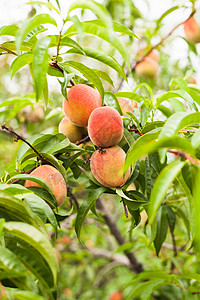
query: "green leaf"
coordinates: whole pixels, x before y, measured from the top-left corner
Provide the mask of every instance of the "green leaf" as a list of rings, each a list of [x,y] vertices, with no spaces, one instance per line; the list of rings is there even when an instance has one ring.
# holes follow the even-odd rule
[[[42,37],[37,43],[34,50],[33,67],[33,76],[35,87],[36,93],[36,97],[37,101],[39,99],[45,84],[46,76],[46,72],[47,74],[49,64],[48,63],[48,48],[50,44],[51,40],[51,39],[47,37]]]
[[[4,224],[4,233],[9,234],[19,238],[23,240],[37,250],[46,262],[48,265],[53,275],[54,283],[54,287],[56,286],[57,282],[57,277],[58,265],[56,256],[54,252],[51,244],[47,237],[34,227],[28,224],[25,224],[21,222],[8,222]]]
[[[86,56],[90,57],[101,62],[105,64],[113,69],[118,72],[118,74],[124,78],[127,82],[127,78],[123,69],[120,65],[114,58],[109,56],[105,53],[104,52],[99,50],[86,47],[82,47],[83,50]],[[72,53],[76,54],[83,55],[83,53],[79,51],[76,50],[78,49],[71,49],[66,53]]]
[[[16,72],[24,66],[33,62],[33,53],[28,53],[30,52],[26,53],[25,53],[17,57],[12,63],[10,67],[10,69],[11,79],[16,73]]]
[[[162,202],[163,201],[169,187],[174,180],[185,164],[185,162],[178,161],[174,161],[163,169],[160,174],[157,178],[156,180],[151,194],[149,207],[148,209],[149,223],[152,224],[156,215],[157,212]]]
[[[0,246],[0,265],[1,269],[3,269],[7,271],[13,272],[16,277],[21,276],[25,276],[26,269],[23,264],[19,261],[15,254],[13,253],[8,249],[2,246]]]
[[[41,198],[39,197],[35,194],[31,193],[32,194],[26,194],[24,197],[24,198],[30,207],[33,212],[39,216],[42,220],[47,218],[53,227],[56,233],[58,225],[58,224],[55,216],[53,211],[50,207],[45,201],[41,201]],[[36,187],[35,187],[35,189],[40,189]],[[30,188],[31,191],[33,188],[32,186],[32,189]],[[42,189],[43,191],[45,190],[43,189]],[[48,194],[49,196],[49,193]]]
[[[4,26],[0,27],[0,36],[6,35],[11,36],[16,36],[17,32],[19,28],[18,26],[14,25],[7,25],[9,26]]]
[[[101,19],[107,28],[111,35],[111,33],[113,28],[113,24],[112,19],[109,13],[106,8],[102,5],[91,0],[86,0],[88,1],[82,0],[76,0],[71,4],[69,8],[69,12],[71,12],[73,10],[78,8],[87,9],[91,10],[97,17]]]
[[[44,24],[49,23],[54,25],[57,26],[56,22],[52,17],[47,14],[40,14],[38,15],[37,15],[30,20],[27,21],[22,28],[19,29],[16,36],[16,49],[18,54],[19,54],[20,48],[23,41],[29,32],[33,30],[36,27],[42,24]]]
[[[76,233],[79,240],[80,240],[80,236],[81,228],[88,212],[92,207],[96,201],[100,196],[101,194],[105,192],[106,188],[105,187],[101,187],[95,190],[89,191],[88,198],[83,202],[78,211],[77,218],[76,216],[75,229]]]
[[[55,47],[55,46],[57,47],[59,43],[61,45],[59,46],[64,46],[73,47],[74,49],[74,51],[78,51],[79,54],[79,52],[83,55],[85,55],[85,53],[82,47],[76,42],[72,39],[68,37],[64,36],[66,37],[61,37],[61,40],[59,35],[50,35],[52,36],[47,36],[51,38],[51,42],[50,47]]]
[[[172,7],[163,13],[160,18],[156,21],[157,25],[158,26],[159,26],[163,19],[171,13],[176,10],[180,8],[180,6],[175,6],[173,7]]]
[[[5,190],[6,191],[0,191],[0,216],[4,218],[9,220],[20,221],[30,224],[36,227],[38,226],[35,220],[34,221],[34,216],[28,208],[28,207],[24,205],[22,201],[13,196],[12,194]]]
[[[123,58],[128,67],[130,68],[130,60],[127,49],[126,48],[123,42],[114,34],[112,34],[112,39],[110,39],[110,35],[108,31],[103,27],[97,25],[97,24],[90,22],[82,22],[84,34],[85,33],[90,34],[102,39],[106,41],[111,44],[111,46],[117,49]],[[76,35],[79,33],[78,32],[75,25],[72,25],[72,26],[68,28],[66,32],[65,31],[64,36],[71,36]]]
[[[155,108],[159,108],[158,107],[163,101],[174,98],[174,97],[178,97],[183,99],[190,104],[190,106],[194,108],[194,102],[191,96],[184,90],[177,90],[175,91],[170,91],[165,93],[156,99],[156,101]]]
[[[28,4],[42,6],[46,6],[49,10],[53,10],[57,12],[59,15],[60,13],[52,3],[48,2],[46,3],[47,2],[37,1],[30,1],[25,4]]]
[[[45,300],[45,298],[33,292],[29,291],[25,291],[17,289],[7,289],[6,287],[6,294],[11,297],[13,297],[10,299],[21,300],[36,300],[34,299],[41,300]]]
[[[174,114],[167,120],[160,133],[159,138],[160,139],[164,137],[168,137],[175,136],[179,131],[181,129],[190,125],[192,125],[200,123],[200,112],[193,113],[179,112]],[[159,153],[161,162],[164,162],[166,153],[166,149],[163,149],[159,151]]]
[[[143,87],[147,88],[145,89],[149,92],[151,99],[152,104],[153,102],[153,92],[151,87],[146,83],[140,83],[140,85],[139,83],[133,91],[134,94],[138,89],[139,89]]]
[[[162,206],[158,211],[156,219],[157,219],[157,233],[154,241],[154,245],[156,250],[157,257],[158,256],[163,243],[165,240],[167,233],[168,229],[168,225],[167,210],[165,206]]]
[[[193,195],[194,203],[194,246],[196,250],[196,251],[200,252],[200,237],[199,233],[200,223],[200,203],[199,199],[200,191],[200,186],[199,182],[200,178],[200,170],[199,166],[196,166],[194,181]]]
[[[67,61],[61,64],[60,62],[60,64],[64,69],[65,65],[66,65],[78,70],[79,72],[83,74],[84,78],[85,77],[94,84],[94,85],[98,90],[100,94],[102,99],[104,98],[104,91],[102,83],[100,79],[94,71],[88,67],[81,63],[73,61]]]
[[[193,135],[191,139],[191,143],[194,148],[198,148],[200,145],[200,129],[198,129]]]
[[[121,116],[122,114],[122,112],[118,101],[116,97],[113,93],[109,92],[105,92],[104,95],[104,104],[106,104],[106,105],[114,108],[118,111]]]
[[[111,85],[114,87],[113,81],[112,80],[109,75],[105,72],[97,69],[93,69],[94,72],[102,79],[106,81]]]

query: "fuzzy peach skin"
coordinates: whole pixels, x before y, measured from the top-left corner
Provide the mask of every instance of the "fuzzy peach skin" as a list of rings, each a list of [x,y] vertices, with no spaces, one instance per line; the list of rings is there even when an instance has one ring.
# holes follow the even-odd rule
[[[122,115],[125,116],[127,116],[127,112],[133,113],[133,107],[137,107],[137,102],[134,101],[133,103],[130,103],[130,101],[126,99],[121,97],[117,97],[120,107],[122,111]]]
[[[186,37],[189,42],[194,43],[200,43],[200,28],[197,22],[194,17],[191,17],[188,21],[184,22],[184,32]]]
[[[63,133],[70,141],[70,142],[74,143],[82,139],[83,138],[83,134],[84,128],[82,127],[77,126],[72,123],[67,117],[64,117],[59,124],[59,133]]]
[[[102,106],[102,100],[100,95],[98,91],[97,91],[91,87],[83,84],[79,84],[72,87],[70,89],[67,94],[68,99],[69,101],[68,102],[65,98],[63,101],[63,109],[65,114],[71,122],[78,126],[83,126],[81,127],[87,126],[89,117],[92,111],[96,108]]]
[[[93,153],[91,158],[91,162],[90,165],[93,176],[95,177],[98,182],[107,187],[108,187],[112,188],[121,186],[125,184],[128,179],[130,175],[130,167],[127,171],[124,177],[123,176],[123,171],[122,169],[125,162],[125,159],[126,155],[122,148],[118,147],[119,146],[115,146],[110,148],[105,149],[105,152],[101,152],[98,150]]]
[[[90,138],[94,145],[98,147],[108,147],[116,145],[122,139],[123,135],[123,122],[121,117],[117,110],[113,108],[106,106],[98,108],[96,108],[91,114],[88,123],[88,133]]]
[[[155,79],[155,78],[157,75],[159,70],[159,66],[157,62],[149,57],[145,57],[145,59],[141,62],[136,65],[135,70],[137,76],[142,77],[149,79]]]
[[[63,203],[66,198],[67,194],[67,190],[64,178],[63,177],[59,171],[55,168],[49,165],[44,165],[40,166],[30,173],[30,175],[32,175],[36,176],[44,181],[50,188],[57,201],[57,206],[59,206]],[[36,183],[29,180],[25,180],[25,187],[41,187],[40,185]]]

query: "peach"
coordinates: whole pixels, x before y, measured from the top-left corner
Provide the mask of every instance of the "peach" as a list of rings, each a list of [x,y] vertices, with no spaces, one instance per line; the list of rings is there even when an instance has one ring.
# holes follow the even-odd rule
[[[75,125],[66,117],[64,117],[59,124],[59,133],[63,133],[70,141],[70,142],[74,143],[82,139],[83,137],[83,135],[84,127],[80,127]]]
[[[88,133],[90,138],[94,145],[98,147],[108,147],[113,146],[120,142],[123,136],[123,122],[121,117],[117,110],[111,107],[105,106],[104,107],[96,108],[91,114],[89,118],[88,125]]]
[[[149,57],[145,57],[143,61],[142,61],[136,65],[135,70],[137,76],[142,77],[153,80],[157,75],[159,70],[159,66],[158,62],[157,62],[153,59]]]
[[[194,17],[191,17],[190,19],[185,22],[184,23],[184,32],[186,37],[188,41],[195,44],[196,43],[200,43],[200,29],[199,25]]]
[[[122,295],[121,291],[118,291],[114,292],[110,295],[109,300],[123,300],[124,298],[123,297],[123,293]]]
[[[57,201],[57,206],[59,206],[63,203],[66,198],[67,194],[67,190],[65,181],[63,177],[59,171],[55,168],[49,165],[42,165],[40,166],[30,173],[30,175],[33,175],[41,179],[48,185],[51,190]],[[25,183],[25,187],[41,187],[40,185],[32,181],[26,179]]]
[[[102,106],[102,102],[101,97],[98,91],[97,91],[91,87],[83,84],[79,84],[74,86],[67,92],[68,102],[65,98],[63,101],[63,109],[65,114],[71,122],[78,126],[83,126],[81,127],[87,126],[89,117],[93,110],[98,107]]]
[[[153,60],[158,62],[160,57],[159,52],[157,49],[153,49],[148,55],[149,58],[153,59]]]
[[[121,97],[117,97],[120,107],[122,111],[122,115],[125,116],[127,116],[127,112],[133,113],[133,107],[137,107],[137,102],[133,102],[132,104],[129,102],[130,101],[126,99]]]
[[[93,153],[91,158],[91,162],[90,164],[92,173],[96,180],[104,186],[112,188],[121,186],[125,184],[130,175],[130,168],[129,168],[126,173],[124,177],[123,174],[123,166],[125,162],[126,153],[123,150],[123,149],[118,146],[113,146],[115,147],[108,148],[102,152],[98,150]]]

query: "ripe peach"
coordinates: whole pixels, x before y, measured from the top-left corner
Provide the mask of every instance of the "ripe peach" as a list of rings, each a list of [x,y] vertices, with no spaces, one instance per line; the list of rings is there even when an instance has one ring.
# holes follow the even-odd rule
[[[148,54],[149,59],[150,58],[153,59],[153,60],[158,62],[160,57],[159,52],[158,50],[154,49]]]
[[[89,117],[92,111],[96,108],[102,106],[102,102],[101,97],[98,91],[97,91],[91,87],[83,84],[73,86],[67,93],[68,101],[64,98],[63,105],[63,109],[65,114],[71,122],[78,126],[87,126]]]
[[[66,117],[64,117],[61,121],[59,125],[59,132],[64,134],[70,141],[70,142],[74,143],[82,139],[83,137],[83,133],[84,127],[80,127],[75,125]]]
[[[126,99],[121,97],[117,97],[120,107],[122,111],[122,115],[125,116],[127,116],[127,112],[133,113],[133,107],[137,107],[137,102],[133,102],[132,104],[129,102],[130,101]]]
[[[153,59],[149,57],[145,57],[144,60],[136,65],[135,70],[137,76],[142,77],[149,79],[155,79],[156,75],[157,76],[159,69],[159,67],[158,62],[157,62]]]
[[[41,165],[29,174],[36,176],[44,181],[50,188],[57,201],[57,206],[60,206],[64,201],[67,195],[67,190],[65,182],[63,177],[59,171],[55,168],[49,165]],[[40,185],[32,181],[26,179],[25,183],[25,187],[41,187]]]
[[[115,291],[117,292],[114,292],[110,295],[109,300],[123,300],[123,296],[121,292],[119,291]]]
[[[120,115],[117,111],[116,109],[107,106],[103,106],[105,107],[96,108],[91,114],[89,118],[88,125],[88,132],[89,136],[95,146],[99,147],[107,147],[116,145],[122,139],[123,135],[123,123],[122,119]]]
[[[186,37],[189,42],[194,43],[200,43],[200,29],[199,25],[194,17],[191,17],[190,19],[185,22],[184,23],[184,32]]]
[[[123,171],[122,169],[125,162],[125,159],[126,155],[122,148],[121,148],[117,146],[113,146],[115,147],[107,148],[105,151],[101,152],[97,150],[92,155],[90,164],[92,173],[98,182],[107,187],[114,188],[125,184],[130,175],[130,167],[128,170],[125,175],[124,177],[123,175]]]

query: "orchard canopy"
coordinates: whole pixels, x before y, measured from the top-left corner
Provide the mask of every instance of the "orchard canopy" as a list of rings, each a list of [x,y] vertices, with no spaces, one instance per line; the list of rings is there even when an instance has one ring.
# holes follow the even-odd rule
[[[165,300],[200,299],[200,55],[200,0],[98,0],[79,0],[7,1],[1,0],[0,49],[0,222],[0,299],[58,300],[132,300],[161,299]]]

